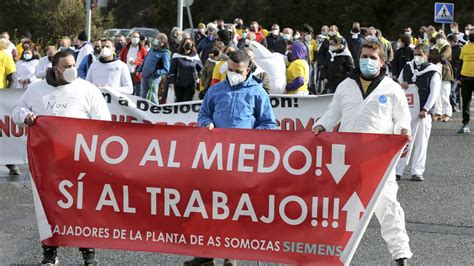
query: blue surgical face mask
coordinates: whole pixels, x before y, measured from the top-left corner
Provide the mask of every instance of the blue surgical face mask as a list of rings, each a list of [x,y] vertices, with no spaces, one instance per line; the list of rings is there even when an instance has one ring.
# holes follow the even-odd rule
[[[242,38],[245,39],[246,39],[247,35],[247,32],[242,32]]]
[[[369,77],[367,78],[375,77],[378,73],[380,69],[379,62],[378,60],[374,60],[369,58],[361,58],[359,62],[361,74],[365,77]]]

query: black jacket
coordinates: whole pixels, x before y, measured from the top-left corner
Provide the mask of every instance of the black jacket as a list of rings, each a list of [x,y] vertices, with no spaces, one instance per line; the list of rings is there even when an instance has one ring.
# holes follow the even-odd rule
[[[451,46],[452,51],[451,58],[450,62],[452,67],[453,67],[453,71],[455,76],[455,80],[459,80],[459,75],[460,71],[459,66],[459,59],[462,48],[462,45],[458,44]]]
[[[266,37],[267,47],[271,52],[277,52],[284,55],[286,51],[286,45],[284,39],[283,40],[282,36],[276,36],[276,37],[272,34],[270,34],[270,35]]]
[[[171,63],[170,70],[167,79],[167,83],[176,85],[174,87],[180,87],[184,88],[195,89],[197,82],[196,82],[200,72],[202,70],[203,66],[196,53],[189,55],[183,55],[176,53],[173,57]]]
[[[175,54],[177,47],[178,47],[180,42],[179,41],[175,36],[168,36],[169,40],[168,45],[169,43],[169,48],[173,54],[174,52]]]
[[[354,62],[355,67],[358,68],[359,66],[359,57],[362,46],[365,41],[365,39],[360,33],[356,39],[352,39],[352,36],[349,36],[351,37],[347,39],[347,42],[348,48],[352,55]]]
[[[394,59],[392,62],[392,74],[396,77],[398,77],[401,72],[406,64],[408,62],[414,59],[414,53],[412,48],[408,47],[403,47],[395,51]]]
[[[328,52],[327,59],[325,66],[326,66],[322,73],[322,77],[328,80],[326,87],[326,89],[331,91],[335,91],[337,86],[345,79],[347,78],[349,74],[355,69],[353,60],[351,56],[347,55],[336,55],[331,62],[331,57]],[[341,51],[337,51],[340,53]]]
[[[316,55],[316,61],[317,61],[319,66],[322,67],[323,67],[326,62],[326,57],[328,53],[329,46],[329,42],[326,38],[321,45]]]

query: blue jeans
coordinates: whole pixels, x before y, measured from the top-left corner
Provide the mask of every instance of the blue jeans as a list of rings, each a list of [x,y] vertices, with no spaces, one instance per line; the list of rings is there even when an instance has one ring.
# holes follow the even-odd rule
[[[453,108],[457,106],[458,96],[458,90],[457,92],[458,85],[456,81],[452,82],[451,83],[451,90],[450,99],[450,103]]]
[[[160,104],[158,102],[158,88],[161,78],[162,77],[155,77],[152,76],[148,77],[142,77],[140,88],[140,97],[147,99],[156,104]]]

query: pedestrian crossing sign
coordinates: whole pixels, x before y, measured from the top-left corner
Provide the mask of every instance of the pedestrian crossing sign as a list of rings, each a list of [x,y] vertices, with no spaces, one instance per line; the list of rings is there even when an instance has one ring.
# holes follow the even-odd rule
[[[434,22],[439,23],[453,23],[454,21],[454,4],[452,3],[435,3],[434,14]]]

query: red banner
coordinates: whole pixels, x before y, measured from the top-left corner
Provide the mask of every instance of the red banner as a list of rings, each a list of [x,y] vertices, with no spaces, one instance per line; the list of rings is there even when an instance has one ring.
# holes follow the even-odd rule
[[[269,130],[214,129],[122,123],[52,117],[39,117],[35,126],[31,127],[28,137],[28,149],[30,168],[52,235],[42,242],[47,245],[74,246],[161,252],[208,257],[232,258],[298,264],[340,264],[343,253],[354,251],[373,212],[373,204],[407,140],[404,136],[369,134],[325,133],[315,136],[309,131],[296,132]]]

